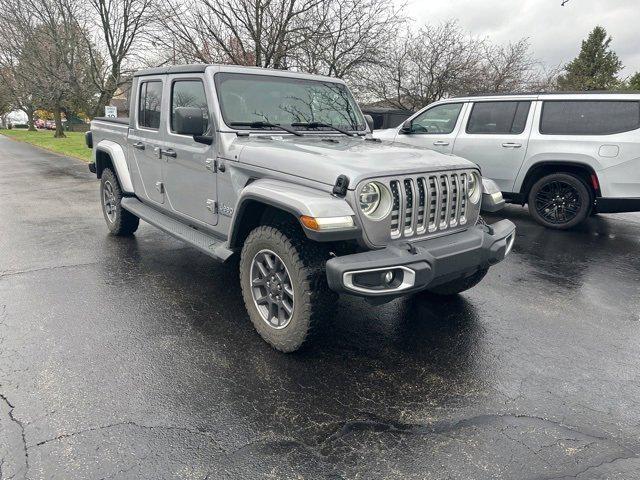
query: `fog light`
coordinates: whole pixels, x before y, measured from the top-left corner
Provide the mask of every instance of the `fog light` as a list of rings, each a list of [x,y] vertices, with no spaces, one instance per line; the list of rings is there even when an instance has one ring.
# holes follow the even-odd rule
[[[392,271],[387,271],[384,276],[384,280],[387,285],[391,284],[393,282],[394,278],[394,272]]]

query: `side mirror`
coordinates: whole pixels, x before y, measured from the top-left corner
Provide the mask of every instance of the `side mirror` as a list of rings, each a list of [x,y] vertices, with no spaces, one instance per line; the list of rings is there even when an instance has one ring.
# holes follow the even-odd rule
[[[408,120],[404,121],[400,130],[401,133],[408,134],[412,133],[412,122],[411,120]]]
[[[204,135],[205,121],[204,115],[201,108],[193,107],[177,107],[174,112],[174,128],[177,133],[183,135],[200,136]]]
[[[370,130],[373,132],[375,123],[373,117],[369,114],[365,114],[364,117]]]

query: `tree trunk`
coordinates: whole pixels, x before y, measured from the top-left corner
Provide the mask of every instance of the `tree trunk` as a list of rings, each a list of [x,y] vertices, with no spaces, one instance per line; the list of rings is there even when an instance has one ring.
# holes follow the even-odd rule
[[[65,138],[66,136],[64,133],[63,129],[61,112],[61,108],[57,105],[54,109],[54,117],[56,129],[55,130],[54,138]]]
[[[28,107],[24,110],[27,115],[28,119],[28,131],[36,131],[35,123],[34,119],[35,111],[32,107]]]

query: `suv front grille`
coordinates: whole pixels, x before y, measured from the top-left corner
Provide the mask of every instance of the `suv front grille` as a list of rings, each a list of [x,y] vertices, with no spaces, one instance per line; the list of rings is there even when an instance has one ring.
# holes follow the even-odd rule
[[[465,225],[468,221],[467,178],[470,173],[466,172],[458,173],[442,173],[391,180],[389,184],[392,196],[392,205],[390,233],[392,239],[434,233]]]

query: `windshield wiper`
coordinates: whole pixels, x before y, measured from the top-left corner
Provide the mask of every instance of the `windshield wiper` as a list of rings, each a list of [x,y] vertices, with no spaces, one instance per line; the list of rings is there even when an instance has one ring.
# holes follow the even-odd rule
[[[291,128],[287,127],[281,125],[263,121],[257,121],[253,122],[232,122],[228,125],[232,126],[241,126],[253,128],[257,129],[268,128],[275,128],[280,129],[297,136],[303,136],[303,134],[298,131]]]
[[[348,136],[357,136],[357,135],[339,127],[329,124],[321,122],[300,122],[296,123],[291,123],[292,127],[304,127],[312,129],[323,128],[329,128],[336,131]]]

